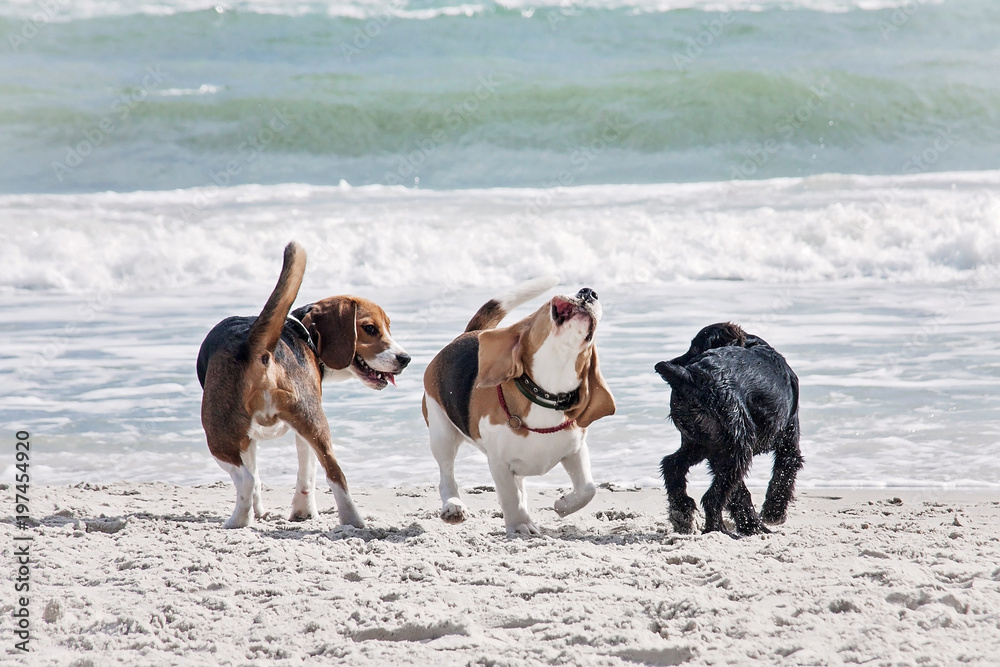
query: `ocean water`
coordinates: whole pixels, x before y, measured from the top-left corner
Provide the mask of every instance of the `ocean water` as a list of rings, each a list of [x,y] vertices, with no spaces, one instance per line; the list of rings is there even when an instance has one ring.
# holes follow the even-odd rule
[[[18,158],[0,161],[0,191],[9,193],[157,190],[238,184],[415,185],[434,189],[719,181],[833,173],[884,174],[1000,169],[999,5],[992,0],[762,0],[569,0],[551,1],[378,0],[206,2],[0,1],[0,154]]]
[[[229,479],[209,456],[199,421],[200,392],[193,365],[203,335],[225,315],[258,313],[277,276],[282,245],[295,238],[310,254],[299,303],[352,292],[375,298],[392,317],[394,336],[415,358],[396,386],[376,393],[356,383],[329,384],[323,392],[339,458],[352,485],[435,484],[437,474],[420,414],[421,372],[436,351],[459,333],[476,307],[524,278],[556,272],[568,293],[588,285],[600,293],[606,315],[597,335],[603,368],[618,401],[618,414],[595,424],[589,437],[595,478],[620,484],[658,485],[657,461],[680,444],[668,414],[669,389],[651,370],[656,361],[678,355],[702,325],[732,319],[775,345],[799,374],[802,390],[803,487],[1000,488],[1000,77],[1000,5],[990,1],[796,0],[781,1],[617,0],[562,2],[197,2],[0,2],[0,386],[0,429],[32,432],[35,482],[57,484],[125,479],[193,484]],[[292,484],[295,472],[293,442],[288,438],[262,445],[260,468],[265,484]],[[485,459],[467,446],[457,472],[462,484],[489,484]],[[751,481],[765,483],[770,461],[760,458]],[[558,469],[531,484],[566,485]],[[13,477],[13,460],[0,461],[3,478]]]
[[[428,191],[398,187],[244,186],[213,192],[198,221],[183,220],[193,192],[0,196],[0,215],[11,227],[0,260],[7,269],[0,315],[0,370],[12,380],[0,387],[4,430],[30,429],[38,447],[34,461],[37,480],[55,483],[125,479],[197,483],[227,478],[209,456],[199,422],[200,391],[193,364],[205,333],[225,315],[258,313],[277,276],[283,242],[295,237],[311,254],[298,304],[349,291],[377,299],[393,320],[392,334],[415,358],[396,386],[377,393],[355,382],[325,385],[325,403],[340,459],[353,484],[435,483],[436,474],[420,412],[421,372],[437,350],[458,334],[477,307],[522,278],[553,272],[563,277],[566,293],[587,285],[599,291],[606,313],[597,338],[605,374],[618,400],[619,413],[592,426],[589,440],[597,480],[656,485],[658,459],[678,447],[679,437],[667,418],[669,391],[652,369],[656,361],[678,355],[703,324],[732,319],[765,338],[787,356],[802,385],[803,486],[1000,487],[1000,199],[995,195],[1000,171],[911,177],[816,177],[739,183],[722,203],[713,184],[585,186],[550,192],[537,218],[522,219],[544,191],[528,189]],[[261,472],[268,483],[294,482],[294,444],[288,437],[262,445]],[[467,446],[458,475],[463,484],[490,482],[483,455]],[[765,456],[754,470],[754,482],[767,481],[769,463]],[[567,484],[559,468],[535,484]],[[892,203],[879,203],[894,188],[899,194]]]

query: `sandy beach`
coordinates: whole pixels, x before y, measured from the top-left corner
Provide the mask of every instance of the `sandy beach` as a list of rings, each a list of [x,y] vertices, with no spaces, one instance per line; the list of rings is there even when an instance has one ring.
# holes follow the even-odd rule
[[[191,488],[151,482],[32,488],[32,514],[40,525],[18,532],[9,516],[0,524],[5,563],[13,563],[13,536],[32,534],[30,665],[540,665],[739,665],[748,664],[995,665],[1000,655],[1000,496],[995,492],[895,490],[801,490],[786,523],[773,534],[734,540],[721,534],[681,536],[669,529],[662,490],[604,486],[586,509],[561,521],[550,508],[558,490],[532,491],[532,506],[545,535],[531,539],[506,539],[492,488],[469,489],[466,498],[475,516],[461,527],[439,521],[435,488],[355,488],[354,496],[370,526],[363,530],[337,526],[329,493],[320,498],[321,518],[301,524],[283,520],[291,489],[265,486],[265,505],[273,514],[246,530],[223,530],[220,525],[232,510],[233,488],[225,483]],[[5,665],[20,662],[12,652],[12,581],[2,607]],[[3,490],[4,506],[13,507],[13,489]]]

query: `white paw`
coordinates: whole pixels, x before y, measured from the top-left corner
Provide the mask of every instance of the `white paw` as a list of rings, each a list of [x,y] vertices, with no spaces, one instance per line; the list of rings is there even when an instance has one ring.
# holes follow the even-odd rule
[[[297,492],[293,498],[291,514],[289,518],[290,521],[303,521],[317,517],[319,515],[314,494],[304,494]]]
[[[532,521],[528,520],[527,521],[507,526],[507,532],[508,538],[519,535],[538,536],[542,533]]]
[[[592,484],[587,484],[577,491],[572,492],[565,495],[556,500],[554,504],[554,509],[560,517],[564,517],[583,508],[592,500],[596,493],[596,487]]]
[[[244,528],[249,526],[252,523],[250,511],[243,513],[234,513],[223,525],[223,527],[229,529]]]
[[[366,526],[364,521],[357,512],[356,510],[342,510],[338,509],[338,515],[341,525],[350,525],[356,528],[365,528]]]
[[[443,507],[440,514],[441,519],[447,523],[456,524],[466,521],[469,515],[467,507],[460,500],[454,499],[450,499]]]
[[[567,500],[567,496],[562,496],[554,502],[554,510],[560,517],[564,517],[578,510],[580,508],[575,506],[575,504]]]

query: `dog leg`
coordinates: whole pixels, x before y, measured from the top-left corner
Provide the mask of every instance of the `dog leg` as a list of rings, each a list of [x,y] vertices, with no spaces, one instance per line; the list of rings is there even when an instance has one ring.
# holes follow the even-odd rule
[[[301,521],[318,517],[315,487],[317,460],[307,440],[296,432],[295,438],[298,463],[298,470],[295,491],[292,501],[292,509],[289,521]]]
[[[540,531],[532,521],[529,515],[523,485],[523,479],[514,474],[509,465],[495,457],[488,457],[490,470],[496,486],[496,490],[503,514],[508,538],[517,535],[541,535]]]
[[[321,402],[316,398],[314,402],[304,402],[295,406],[294,411],[282,416],[307,442],[311,446],[326,474],[327,482],[333,493],[337,507],[340,524],[363,528],[365,524],[349,492],[345,476],[335,457],[328,422],[323,415]]]
[[[262,485],[257,466],[257,440],[251,439],[248,447],[241,455],[244,465],[248,471],[253,480],[252,505],[255,519],[259,520],[264,518],[265,514],[262,507]]]
[[[773,470],[760,517],[764,522],[771,524],[780,524],[785,521],[787,508],[793,498],[795,481],[798,472],[803,466],[803,459],[800,452],[798,420],[796,416],[791,423],[780,433],[774,456]]]
[[[751,495],[742,479],[735,487],[730,496],[727,508],[740,534],[749,535],[772,532],[762,523],[754,508]]]
[[[661,461],[661,472],[668,495],[669,517],[675,531],[684,534],[694,533],[694,516],[697,506],[695,502],[687,493],[687,474],[690,468],[704,460],[704,456],[696,453],[697,448],[686,441],[682,440],[682,447],[672,455],[665,456]]]
[[[427,412],[430,448],[439,467],[440,475],[439,489],[442,505],[440,516],[443,521],[453,524],[464,522],[469,517],[469,511],[460,497],[459,490],[454,474],[454,463],[463,439],[462,434],[453,426],[440,406],[433,399],[427,399]]]
[[[231,516],[224,524],[224,528],[241,528],[249,526],[252,521],[251,511],[253,502],[254,478],[245,465],[238,466],[216,459],[217,463],[230,474],[237,492],[236,506]]]
[[[702,499],[702,504],[705,514],[705,526],[703,533],[718,531],[734,537],[738,536],[727,529],[723,521],[722,510],[729,504],[729,500],[733,492],[742,481],[749,466],[741,460],[735,461],[727,456],[709,460],[709,466],[714,478],[712,483]]]
[[[591,475],[589,452],[584,441],[579,451],[562,459],[562,464],[570,478],[573,485],[573,491],[556,500],[554,504],[554,509],[560,517],[564,517],[581,509],[591,501],[596,493],[596,488]]]

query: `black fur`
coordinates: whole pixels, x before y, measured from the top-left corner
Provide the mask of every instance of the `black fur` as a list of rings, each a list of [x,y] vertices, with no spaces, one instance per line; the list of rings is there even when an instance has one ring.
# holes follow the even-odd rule
[[[735,324],[722,323],[703,328],[694,339],[687,353],[670,361],[657,363],[655,369],[672,387],[670,416],[681,434],[681,448],[661,460],[661,471],[668,495],[671,521],[676,531],[691,533],[696,505],[685,490],[688,469],[706,459],[714,479],[702,500],[705,517],[704,532],[721,531],[731,535],[723,523],[722,509],[728,510],[739,533],[746,535],[771,531],[763,524],[779,524],[785,520],[787,507],[793,496],[795,478],[803,463],[799,447],[798,379],[783,357],[762,339],[747,334]],[[773,472],[760,515],[755,512],[750,494],[743,481],[749,470],[753,455],[774,452]]]
[[[241,362],[248,362],[249,348],[247,334],[258,316],[233,316],[220,321],[207,335],[200,348],[196,365],[197,374],[200,384],[204,388],[209,360],[220,349],[231,349],[235,359]],[[306,352],[294,341],[302,341],[315,353],[313,343],[304,327],[298,322],[286,319],[281,332],[281,338],[291,351],[298,365],[304,365],[307,359]],[[279,361],[284,361],[284,346],[276,346],[275,354],[283,354]]]
[[[439,387],[442,404],[451,422],[470,438],[470,400],[478,373],[479,339],[475,333],[464,333],[439,353],[440,365],[440,377],[443,381],[443,386]]]

